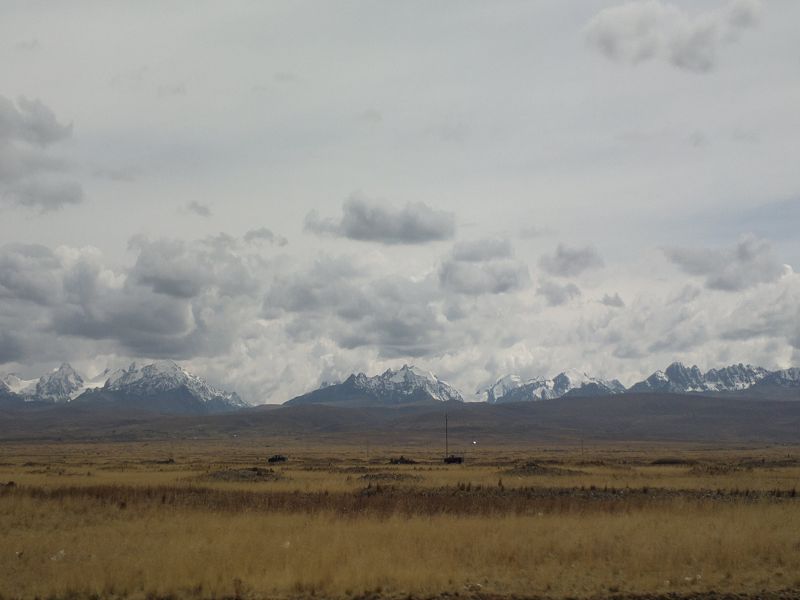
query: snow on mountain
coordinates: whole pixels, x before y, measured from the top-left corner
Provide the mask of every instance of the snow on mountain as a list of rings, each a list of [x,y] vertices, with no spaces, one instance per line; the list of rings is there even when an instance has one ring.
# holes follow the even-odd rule
[[[432,400],[445,401],[463,401],[461,394],[448,384],[429,371],[425,371],[413,366],[404,365],[401,369],[396,371],[389,369],[380,375],[370,378],[362,373],[356,376],[357,384],[363,389],[372,391],[382,396],[413,396],[421,392],[430,396]]]
[[[400,370],[389,369],[381,374],[371,377],[363,373],[352,374],[342,383],[324,386],[312,392],[289,400],[285,404],[346,403],[394,405],[422,401],[454,401],[463,402],[463,398],[457,390],[432,373],[413,366],[404,365]]]
[[[477,395],[485,395],[486,402],[494,403],[500,398],[504,397],[512,391],[535,380],[524,382],[520,376],[510,374],[500,378],[492,385],[487,388],[479,389]]]
[[[523,381],[518,375],[507,375],[497,380],[495,384],[481,391],[486,395],[486,401],[490,403],[498,403],[522,401],[531,401],[557,398],[567,395],[606,395],[620,393],[625,391],[624,386],[617,380],[608,380],[592,377],[585,373],[574,369],[569,369],[551,378],[546,379],[541,377],[534,378]]]
[[[194,410],[216,412],[249,406],[236,393],[220,390],[171,361],[158,361],[140,368],[134,363],[127,368],[114,371],[107,369],[91,379],[85,379],[66,363],[36,380],[24,380],[13,374],[6,375],[0,381],[0,392],[6,395],[13,394],[27,401],[61,402],[102,400],[107,402],[122,399],[126,402],[133,403],[142,400],[136,407],[159,410],[163,407],[169,412],[172,404],[180,405],[181,410],[188,408]]]
[[[57,368],[37,379],[25,380],[13,373],[3,376],[2,382],[8,391],[19,396],[25,400],[30,401],[65,402],[75,397],[84,388],[84,379],[68,363],[64,363]]]
[[[760,380],[757,385],[762,385],[766,386],[771,385],[789,388],[800,388],[800,368],[789,368],[768,373],[765,377]]]
[[[631,386],[628,391],[633,392],[665,392],[670,393],[715,392],[738,391],[748,389],[768,376],[770,372],[763,368],[740,364],[717,369],[711,369],[704,373],[696,366],[688,367],[679,362],[674,362],[663,371],[657,371],[646,379]]]
[[[35,394],[37,379],[28,380],[24,380],[13,373],[11,373],[4,376],[0,380],[5,387],[10,392],[25,397]]]
[[[80,391],[84,386],[84,381],[81,375],[76,372],[68,363],[62,363],[60,367],[42,376],[38,381],[35,388],[35,398],[38,400],[58,402],[67,402],[73,398],[75,393]]]
[[[249,406],[234,392],[227,392],[210,385],[203,379],[189,372],[174,362],[167,360],[162,360],[140,367],[134,362],[126,369],[120,369],[109,374],[102,390],[108,392],[122,392],[129,396],[152,396],[181,389],[185,389],[197,400],[204,404],[219,404],[234,408],[243,408]]]

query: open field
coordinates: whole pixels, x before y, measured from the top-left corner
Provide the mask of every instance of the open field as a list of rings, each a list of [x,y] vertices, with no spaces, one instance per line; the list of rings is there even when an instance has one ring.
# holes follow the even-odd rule
[[[443,594],[488,597],[602,597],[651,594],[740,593],[793,597],[800,594],[800,448],[788,446],[713,447],[670,444],[479,448],[467,455],[466,465],[441,466],[434,451],[407,447],[307,446],[294,439],[120,443],[116,444],[3,444],[0,448],[0,482],[15,482],[0,489],[0,597],[270,597],[435,596]],[[288,454],[288,462],[269,466],[265,458],[278,451]],[[391,465],[388,459],[402,454],[417,464]]]

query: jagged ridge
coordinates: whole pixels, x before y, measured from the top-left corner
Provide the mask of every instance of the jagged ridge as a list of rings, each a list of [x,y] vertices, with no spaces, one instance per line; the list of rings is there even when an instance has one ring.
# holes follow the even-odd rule
[[[363,373],[352,374],[342,383],[327,385],[309,393],[294,398],[286,402],[287,405],[310,404],[342,404],[347,403],[361,405],[375,404],[382,405],[392,405],[426,401],[453,401],[464,402],[461,394],[454,388],[430,372],[424,371],[413,366],[404,365],[400,370],[389,369],[382,374],[370,377]]]
[[[524,380],[516,375],[508,375],[497,380],[495,384],[478,392],[485,395],[488,403],[499,403],[521,401],[531,401],[558,398],[563,396],[576,395],[590,396],[615,394],[624,392],[626,387],[617,380],[608,380],[592,377],[582,372],[572,369],[560,373],[554,377],[546,379],[541,377]]]
[[[234,392],[228,392],[215,388],[199,377],[189,372],[172,361],[157,361],[139,368],[134,362],[127,368],[111,372],[107,369],[91,380],[86,380],[67,363],[36,380],[23,380],[11,373],[0,379],[0,395],[13,399],[56,403],[101,401],[106,403],[121,402],[133,407],[170,412],[216,412],[249,406]]]

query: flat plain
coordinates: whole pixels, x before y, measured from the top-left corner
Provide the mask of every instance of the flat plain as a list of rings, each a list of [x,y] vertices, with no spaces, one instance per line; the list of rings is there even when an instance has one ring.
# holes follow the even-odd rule
[[[120,598],[479,597],[483,598],[690,597],[799,597],[800,586],[800,448],[789,445],[750,444],[628,443],[461,445],[467,451],[462,465],[442,465],[442,449],[432,444],[310,443],[302,439],[273,436],[137,442],[4,442],[0,447],[0,598]],[[270,464],[267,458],[280,452],[288,461]],[[401,456],[412,464],[391,464]]]

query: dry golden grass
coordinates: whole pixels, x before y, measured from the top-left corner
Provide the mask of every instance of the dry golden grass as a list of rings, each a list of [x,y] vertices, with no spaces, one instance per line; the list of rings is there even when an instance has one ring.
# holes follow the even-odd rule
[[[487,449],[463,466],[443,467],[429,454],[392,448],[375,450],[371,456],[352,448],[289,448],[290,462],[274,469],[277,481],[217,481],[210,473],[256,466],[267,468],[264,458],[273,452],[253,444],[229,445],[226,441],[200,444],[8,445],[0,447],[0,482],[13,480],[17,485],[0,489],[0,598],[123,597],[169,596],[188,597],[348,597],[378,590],[381,595],[493,594],[559,597],[668,592],[797,590],[800,595],[800,497],[800,472],[794,448],[601,448],[589,450]],[[389,466],[385,458],[403,453],[420,461],[417,465]],[[663,457],[677,457],[688,464],[651,464]],[[535,460],[534,475],[513,475]]]
[[[229,513],[148,507],[131,510],[73,499],[45,503],[22,497],[4,497],[0,503],[0,527],[5,532],[0,567],[0,593],[8,597],[91,595],[177,594],[191,596],[324,594],[342,596],[380,588],[387,593],[429,594],[470,589],[476,584],[488,592],[511,594],[585,595],[605,591],[651,592],[717,590],[751,591],[800,585],[800,513],[794,505],[759,504],[717,506],[676,502],[667,506],[617,514],[545,514],[533,516],[459,517],[443,515],[433,517],[343,518],[328,513],[314,514]]]

